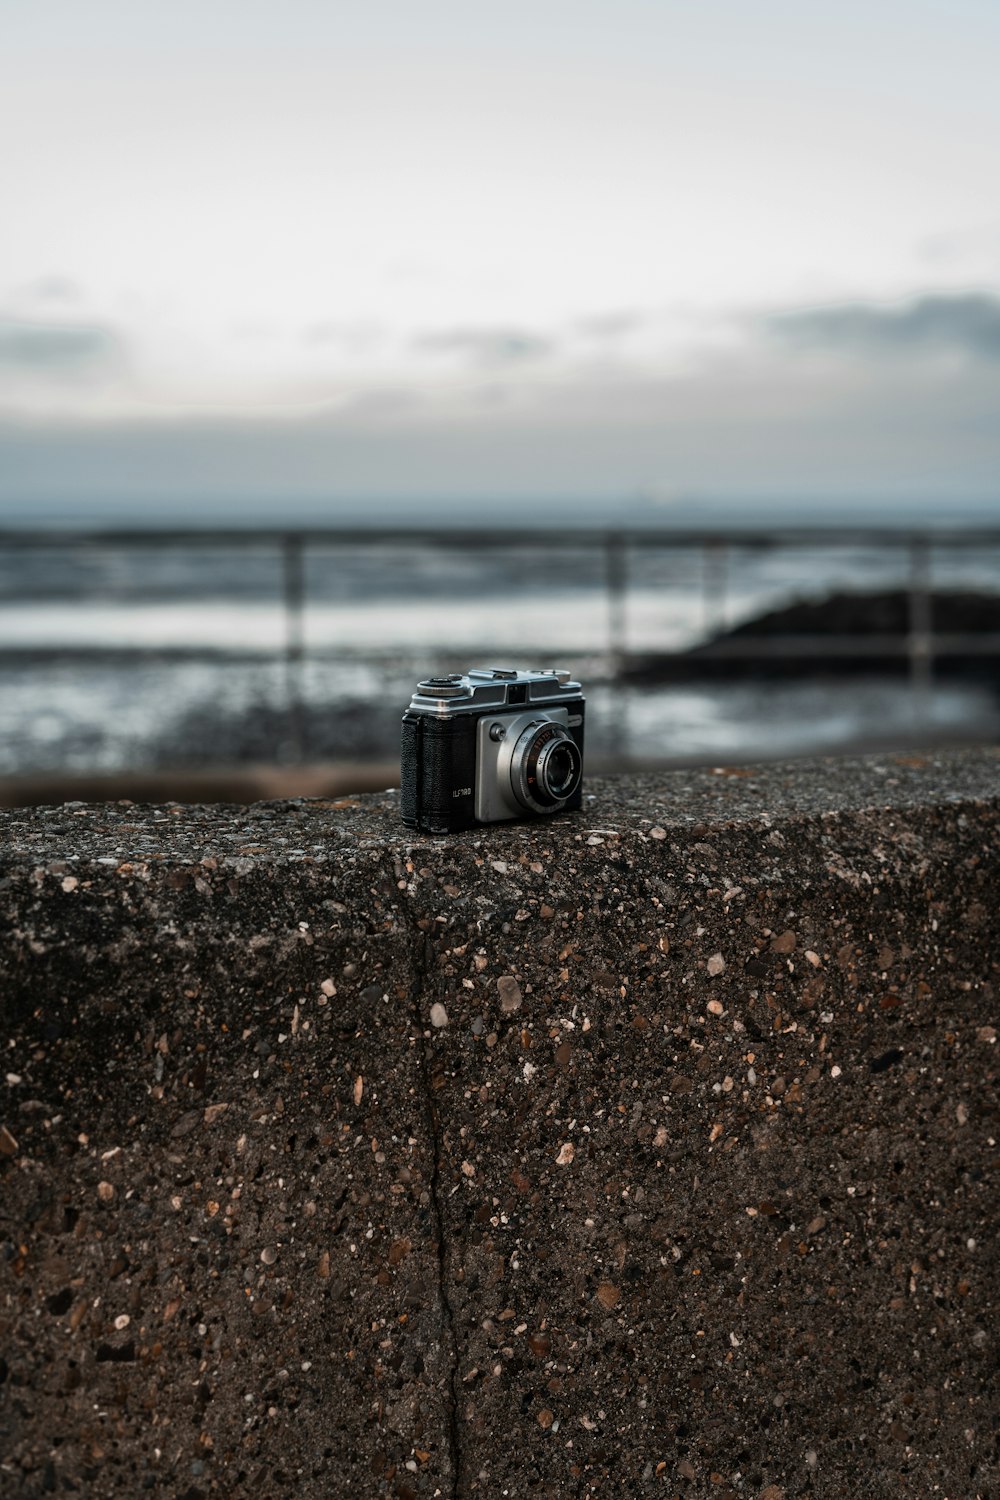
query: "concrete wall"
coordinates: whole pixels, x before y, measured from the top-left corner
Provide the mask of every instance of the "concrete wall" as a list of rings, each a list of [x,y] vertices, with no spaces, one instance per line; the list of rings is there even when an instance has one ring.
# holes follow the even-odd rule
[[[398,821],[395,795],[238,808],[68,806],[2,814],[0,979],[4,1022],[0,1324],[0,1495],[361,1496],[981,1496],[1000,1492],[996,1372],[998,756],[985,753],[661,775],[592,784],[583,815],[415,842]]]

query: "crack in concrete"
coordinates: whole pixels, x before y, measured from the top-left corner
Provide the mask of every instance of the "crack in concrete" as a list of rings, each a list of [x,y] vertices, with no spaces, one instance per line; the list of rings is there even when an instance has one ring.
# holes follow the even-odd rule
[[[445,1424],[451,1472],[451,1500],[459,1500],[462,1493],[462,1453],[459,1414],[459,1346],[456,1317],[449,1293],[450,1256],[445,1231],[445,1220],[441,1187],[442,1131],[440,1115],[435,1105],[430,1057],[421,1002],[430,975],[429,944],[426,934],[418,928],[408,912],[403,912],[404,921],[410,935],[413,976],[410,989],[409,1000],[420,1068],[426,1124],[432,1147],[432,1163],[429,1189],[436,1239],[439,1295],[441,1307],[441,1341],[448,1364],[447,1381],[445,1388]]]

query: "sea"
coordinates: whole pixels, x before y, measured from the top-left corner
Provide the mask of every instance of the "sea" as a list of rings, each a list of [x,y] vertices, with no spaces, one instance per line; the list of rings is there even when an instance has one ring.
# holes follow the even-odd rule
[[[611,673],[615,653],[683,649],[794,601],[907,587],[913,558],[905,535],[730,538],[723,527],[699,544],[670,535],[625,548],[625,591],[618,602],[608,594],[606,551],[586,539],[522,526],[501,546],[448,536],[401,539],[386,527],[349,542],[314,541],[303,551],[301,653],[289,655],[283,548],[265,536],[235,542],[149,533],[128,540],[69,538],[56,529],[28,544],[8,531],[0,535],[0,775],[136,771],[259,763],[366,759],[389,764],[398,751],[399,718],[419,677],[469,666],[569,666],[588,692],[588,752],[607,766],[636,761],[725,764],[765,758],[994,739],[1000,734],[1000,695],[990,682],[962,682],[937,674],[929,689],[916,695],[905,677],[814,677],[762,682],[741,680],[625,687]],[[1000,528],[973,547],[954,534],[933,544],[928,560],[932,587],[1000,594]]]

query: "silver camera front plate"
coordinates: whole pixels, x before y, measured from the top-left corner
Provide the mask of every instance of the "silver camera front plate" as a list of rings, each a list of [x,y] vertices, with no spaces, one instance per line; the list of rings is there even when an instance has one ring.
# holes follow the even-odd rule
[[[533,798],[524,778],[522,743],[528,730],[552,724],[565,731],[569,723],[568,709],[554,707],[544,709],[534,708],[518,713],[484,714],[477,727],[475,817],[484,823],[523,817],[526,812],[551,813],[559,810],[561,802],[544,805]],[[567,797],[575,790],[579,779],[578,774],[576,781],[567,793]],[[570,739],[573,755],[579,755]]]

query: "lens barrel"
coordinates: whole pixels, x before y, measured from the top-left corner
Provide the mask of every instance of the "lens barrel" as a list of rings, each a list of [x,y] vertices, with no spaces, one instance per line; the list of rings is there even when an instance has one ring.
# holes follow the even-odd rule
[[[576,743],[563,725],[547,721],[541,724],[529,725],[519,738],[511,756],[511,786],[517,801],[527,809],[538,812],[551,812],[567,801],[578,788],[582,774],[582,758]]]

